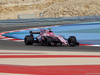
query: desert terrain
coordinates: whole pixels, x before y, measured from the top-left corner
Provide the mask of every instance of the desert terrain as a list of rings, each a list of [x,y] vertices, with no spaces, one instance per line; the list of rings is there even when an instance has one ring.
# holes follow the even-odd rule
[[[0,19],[17,19],[18,14],[34,14],[36,18],[39,18],[40,17],[39,14],[42,13],[44,18],[51,17],[64,17],[79,16],[83,16],[96,15],[100,15],[100,0],[0,0]]]

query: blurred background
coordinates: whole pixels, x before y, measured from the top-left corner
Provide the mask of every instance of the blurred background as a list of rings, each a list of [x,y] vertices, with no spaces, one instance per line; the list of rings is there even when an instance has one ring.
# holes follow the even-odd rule
[[[20,18],[19,16],[23,17],[24,15],[24,19],[26,15],[27,17],[28,18],[38,18],[43,17],[41,18],[56,17],[66,17],[81,16],[100,15],[100,0],[0,0],[0,17],[1,21],[3,19],[16,19]]]

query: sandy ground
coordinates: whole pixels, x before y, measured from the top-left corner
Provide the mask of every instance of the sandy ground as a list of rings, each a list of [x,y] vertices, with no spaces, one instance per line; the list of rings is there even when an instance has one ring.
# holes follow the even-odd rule
[[[39,18],[39,13],[43,13],[43,17],[65,17],[76,16],[80,16],[95,15],[100,15],[100,0],[0,0],[0,19],[17,19],[17,15],[20,14],[34,14],[36,18]]]

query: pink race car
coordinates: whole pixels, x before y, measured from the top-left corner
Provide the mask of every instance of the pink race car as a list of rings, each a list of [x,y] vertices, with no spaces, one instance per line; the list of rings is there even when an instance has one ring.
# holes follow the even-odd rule
[[[30,30],[30,35],[25,36],[25,40],[24,38],[25,45],[33,45],[33,43],[37,43],[43,45],[50,46],[59,45],[70,46],[74,46],[79,45],[79,41],[78,43],[77,40],[75,36],[71,36],[67,39],[66,40],[63,36],[59,35],[58,36],[53,33],[54,32],[50,30],[40,29],[40,31],[39,32],[31,31]],[[34,34],[39,34],[39,36],[35,38],[34,39]]]

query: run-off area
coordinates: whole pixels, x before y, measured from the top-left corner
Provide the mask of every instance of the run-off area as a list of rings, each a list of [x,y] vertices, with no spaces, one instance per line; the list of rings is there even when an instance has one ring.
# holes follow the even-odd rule
[[[82,44],[89,44],[100,45],[100,22],[94,22],[90,23],[86,23],[76,24],[64,25],[51,27],[42,28],[45,29],[52,28],[52,30],[56,35],[60,35],[59,34],[65,37],[66,39],[70,36],[76,36],[76,37],[79,43],[80,42]],[[8,37],[12,38],[19,39],[23,40],[26,35],[29,35],[29,31],[39,31],[40,29],[41,28],[36,28],[34,29],[35,28],[31,29],[27,30],[28,29],[24,30],[22,30],[15,32],[17,31],[14,32],[12,32],[5,34],[2,35]],[[34,36],[37,37],[35,36],[39,36],[35,34]]]

